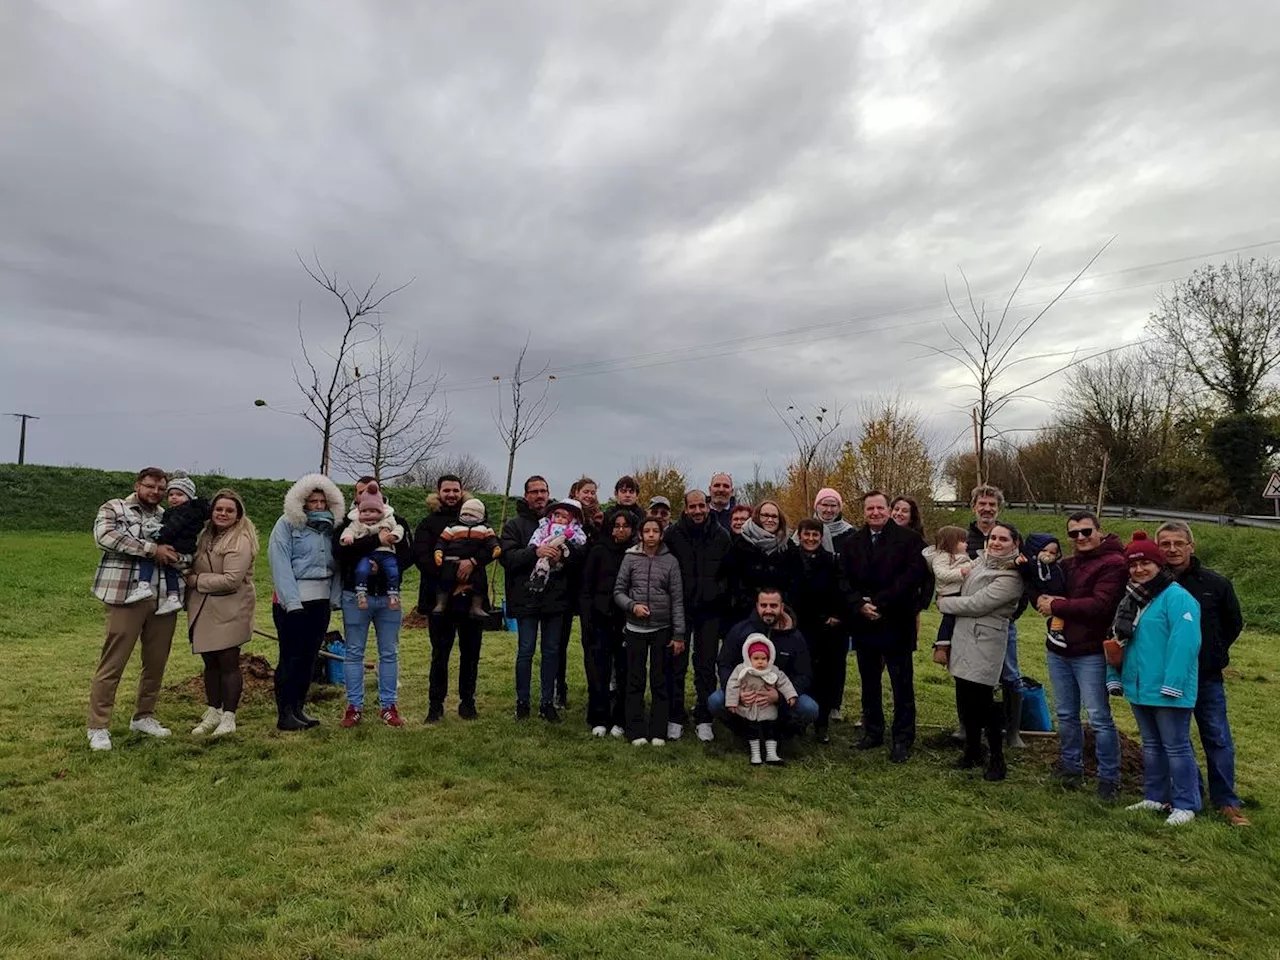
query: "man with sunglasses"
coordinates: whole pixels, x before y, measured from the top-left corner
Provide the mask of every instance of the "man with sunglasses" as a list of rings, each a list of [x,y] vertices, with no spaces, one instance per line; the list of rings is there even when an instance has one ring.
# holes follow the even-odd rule
[[[1063,561],[1068,583],[1067,597],[1041,595],[1032,599],[1041,615],[1063,618],[1062,647],[1058,648],[1046,642],[1048,669],[1059,727],[1060,760],[1057,774],[1067,789],[1079,788],[1083,774],[1083,732],[1080,720],[1081,705],[1086,709],[1094,735],[1098,775],[1097,795],[1104,800],[1115,800],[1119,797],[1120,759],[1119,740],[1109,704],[1103,646],[1129,578],[1122,544],[1114,534],[1104,534],[1097,516],[1092,511],[1080,511],[1069,516],[1066,530],[1073,546],[1073,555]]]

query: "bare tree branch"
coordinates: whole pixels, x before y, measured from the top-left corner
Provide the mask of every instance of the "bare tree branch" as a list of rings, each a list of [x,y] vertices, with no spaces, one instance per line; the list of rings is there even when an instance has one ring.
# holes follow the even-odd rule
[[[505,522],[507,507],[509,501],[516,457],[520,448],[537,436],[558,410],[558,404],[549,404],[549,390],[555,375],[548,375],[550,362],[545,363],[536,373],[525,373],[524,366],[530,342],[530,334],[518,354],[512,374],[507,380],[510,393],[509,408],[505,406],[501,390],[502,378],[495,375],[494,379],[499,385],[498,407],[492,412],[494,423],[507,451],[508,456],[501,522]],[[540,394],[529,391],[529,386],[541,380],[543,384]]]

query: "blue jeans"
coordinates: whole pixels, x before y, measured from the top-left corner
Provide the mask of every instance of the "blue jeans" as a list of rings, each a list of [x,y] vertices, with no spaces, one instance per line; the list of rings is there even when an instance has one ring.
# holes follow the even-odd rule
[[[394,553],[384,552],[375,552],[359,559],[356,563],[354,570],[354,582],[358,590],[367,589],[369,579],[372,574],[372,566],[375,562],[384,574],[387,589],[389,593],[399,593],[401,578],[398,559]]]
[[[819,706],[816,700],[806,694],[798,696],[795,707],[789,707],[785,701],[780,699],[777,705],[779,713],[778,723],[804,726],[817,720],[819,713]],[[712,716],[725,720],[734,717],[728,711],[725,705],[725,694],[723,689],[715,689],[707,699],[707,707]]]
[[[540,706],[544,708],[552,705],[557,680],[562,623],[562,615],[557,614],[551,616],[519,618],[517,622],[517,653],[515,667],[516,697],[518,703],[531,704],[531,687],[532,663],[539,633],[541,628],[542,646],[540,669]]]
[[[165,594],[177,594],[179,590],[179,576],[177,568],[172,565],[165,565],[162,569],[162,577],[165,584]],[[138,560],[138,573],[137,578],[139,582],[148,583],[154,578],[156,565],[154,561],[146,558]]]
[[[1083,730],[1080,720],[1082,701],[1095,736],[1098,779],[1115,784],[1120,778],[1120,755],[1118,734],[1112,717],[1106,684],[1106,665],[1103,653],[1068,658],[1048,651],[1047,664],[1059,727],[1060,761],[1064,773],[1079,774],[1083,772]]]
[[[1226,697],[1222,676],[1202,678],[1199,683],[1194,715],[1207,762],[1208,782],[1207,794],[1216,808],[1230,807],[1237,808],[1241,805],[1234,785],[1235,761],[1235,749],[1228,721]],[[1206,793],[1202,783],[1201,794]]]
[[[398,666],[398,643],[402,617],[402,611],[388,609],[386,595],[367,596],[368,608],[363,610],[358,609],[355,592],[343,590],[342,607],[345,649],[344,672],[347,702],[352,706],[363,710],[364,700],[364,655],[371,623],[375,632],[378,651],[378,693],[380,704],[383,708],[395,705],[397,698]]]
[[[1022,681],[1018,660],[1018,641],[1016,621],[1010,619],[1008,626],[1008,635],[1006,651],[1000,677],[1001,685],[1021,687]]]
[[[1141,734],[1144,766],[1144,798],[1159,803],[1172,803],[1173,809],[1199,811],[1201,804],[1198,771],[1190,737],[1191,708],[1157,707],[1131,704]]]

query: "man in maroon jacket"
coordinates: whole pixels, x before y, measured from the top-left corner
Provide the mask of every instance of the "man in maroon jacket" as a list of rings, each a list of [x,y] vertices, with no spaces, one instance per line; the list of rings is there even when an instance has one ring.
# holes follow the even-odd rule
[[[1060,641],[1051,632],[1047,639],[1047,663],[1059,727],[1060,760],[1059,775],[1066,787],[1078,788],[1083,772],[1083,733],[1080,717],[1082,701],[1095,736],[1099,797],[1107,801],[1119,798],[1119,737],[1111,714],[1106,683],[1106,664],[1102,648],[1129,576],[1121,542],[1114,534],[1104,534],[1098,518],[1090,511],[1082,511],[1069,516],[1066,530],[1073,545],[1073,555],[1063,561],[1068,583],[1067,597],[1042,595],[1035,599],[1036,609],[1043,615],[1063,618],[1064,624]]]

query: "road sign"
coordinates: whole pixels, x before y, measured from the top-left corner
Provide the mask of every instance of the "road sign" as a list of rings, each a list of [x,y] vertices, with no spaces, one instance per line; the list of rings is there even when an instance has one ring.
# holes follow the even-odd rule
[[[1280,500],[1280,472],[1276,472],[1271,475],[1263,493],[1264,498]]]

